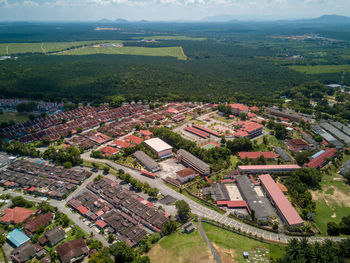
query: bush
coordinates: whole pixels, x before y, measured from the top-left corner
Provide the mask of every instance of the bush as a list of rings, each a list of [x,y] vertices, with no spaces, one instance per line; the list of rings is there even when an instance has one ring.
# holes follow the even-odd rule
[[[333,236],[338,236],[340,233],[340,229],[339,225],[335,222],[329,222],[327,225],[327,231],[328,235]]]

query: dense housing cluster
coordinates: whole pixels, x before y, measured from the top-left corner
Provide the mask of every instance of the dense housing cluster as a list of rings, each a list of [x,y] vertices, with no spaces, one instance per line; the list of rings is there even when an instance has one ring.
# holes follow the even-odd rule
[[[61,199],[68,195],[74,188],[87,178],[91,176],[91,173],[81,169],[66,169],[41,163],[36,163],[24,160],[17,160],[9,165],[6,170],[0,171],[0,184],[9,188],[20,188],[31,193],[41,194],[52,198]]]
[[[89,191],[84,192],[70,200],[68,204],[82,215],[86,217],[97,225],[101,229],[105,229],[109,233],[116,234],[118,239],[124,241],[131,246],[136,245],[147,233],[142,226],[146,227],[152,231],[161,232],[165,224],[169,219],[165,216],[163,212],[155,208],[152,204],[128,190],[123,189],[121,186],[109,179],[104,178],[96,182],[90,183],[87,187]]]

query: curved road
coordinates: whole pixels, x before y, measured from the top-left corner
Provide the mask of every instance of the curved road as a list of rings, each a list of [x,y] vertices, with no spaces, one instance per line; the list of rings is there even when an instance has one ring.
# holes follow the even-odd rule
[[[160,178],[152,179],[141,175],[141,173],[135,170],[120,165],[108,160],[102,159],[97,160],[89,157],[89,153],[85,153],[82,157],[87,161],[92,162],[96,162],[104,163],[117,170],[122,169],[131,175],[136,179],[143,182],[147,182],[150,186],[158,188],[160,192],[164,195],[168,194],[174,197],[179,200],[185,200],[190,206],[192,212],[200,217],[204,217],[215,221],[225,225],[229,227],[233,227],[243,232],[261,237],[265,240],[268,241],[284,243],[288,243],[288,241],[294,238],[301,238],[297,237],[288,236],[284,234],[280,233],[275,233],[260,229],[251,226],[229,217],[221,214],[201,205],[189,198],[170,188],[166,185],[164,183]],[[336,237],[308,237],[309,242],[321,242],[325,240],[330,239],[334,241],[339,241],[346,238]]]

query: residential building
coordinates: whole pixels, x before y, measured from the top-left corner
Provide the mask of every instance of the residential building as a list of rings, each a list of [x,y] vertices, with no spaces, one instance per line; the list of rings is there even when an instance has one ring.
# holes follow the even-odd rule
[[[84,239],[83,238],[79,238],[74,240],[66,242],[56,247],[56,251],[61,262],[62,263],[68,263],[80,260],[84,258],[84,257],[88,255],[89,250]]]
[[[191,168],[186,168],[182,170],[176,172],[177,177],[177,181],[178,179],[182,185],[183,184],[195,178],[195,177],[197,173]]]
[[[231,110],[232,114],[236,115],[240,115],[240,113],[246,113],[244,114],[248,113],[249,109],[249,107],[243,104],[235,103],[237,104],[230,104],[231,108]]]
[[[34,211],[20,207],[15,207],[13,208],[5,208],[3,212],[3,216],[0,219],[0,220],[2,223],[11,224],[16,224],[24,222],[25,220],[33,214],[34,214]]]
[[[338,152],[337,148],[328,148],[328,149],[321,153],[321,154],[314,158],[309,162],[305,164],[304,163],[304,167],[315,168],[321,168],[336,156],[337,150]]]
[[[43,236],[39,239],[39,243],[42,245],[46,245],[46,244],[51,247],[55,246],[57,244],[66,238],[66,234],[64,230],[60,227],[57,226],[52,229],[45,232]]]
[[[14,229],[14,230],[7,234],[6,238],[13,246],[17,248],[18,247],[30,240],[31,239],[27,236],[17,228]]]
[[[46,227],[53,219],[53,213],[49,212],[48,213],[44,213],[39,215],[36,217],[32,217],[28,218],[23,226],[26,232],[29,236],[36,232],[40,226]]]

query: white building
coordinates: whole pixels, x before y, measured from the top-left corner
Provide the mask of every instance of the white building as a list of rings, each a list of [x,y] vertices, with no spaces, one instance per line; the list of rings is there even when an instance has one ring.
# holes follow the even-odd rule
[[[158,138],[153,138],[145,141],[145,143],[149,149],[150,148],[159,158],[164,158],[168,157],[172,155],[172,149],[173,147],[166,143],[162,140]]]

